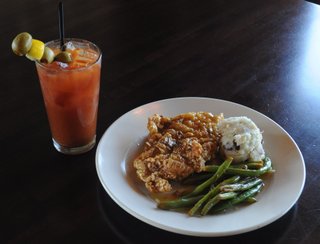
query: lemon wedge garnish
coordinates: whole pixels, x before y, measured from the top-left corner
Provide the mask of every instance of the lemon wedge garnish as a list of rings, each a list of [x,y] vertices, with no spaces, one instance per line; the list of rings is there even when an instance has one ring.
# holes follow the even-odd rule
[[[36,60],[40,60],[42,57],[44,52],[45,46],[45,45],[42,41],[34,39],[32,39],[32,43],[31,48],[27,54],[26,55],[27,58],[33,61]]]

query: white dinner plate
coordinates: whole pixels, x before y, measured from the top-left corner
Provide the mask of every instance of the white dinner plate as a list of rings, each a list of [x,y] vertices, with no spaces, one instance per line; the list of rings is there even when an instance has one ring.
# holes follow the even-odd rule
[[[303,189],[305,180],[305,167],[303,157],[297,145],[288,133],[270,118],[254,110],[239,104],[217,99],[192,97],[176,98],[153,102],[139,107],[128,112],[115,121],[105,132],[100,141],[96,153],[96,167],[99,178],[104,188],[109,195],[119,206],[132,215],[150,225],[169,231],[186,235],[201,236],[224,236],[238,234],[258,229],[276,220],[285,214],[297,201]],[[277,171],[267,179],[266,185],[258,196],[258,202],[225,213],[200,217],[190,217],[184,213],[157,209],[156,204],[152,199],[138,189],[128,178],[128,164],[130,164],[142,141],[148,133],[146,126],[148,117],[156,113],[166,116],[174,116],[180,113],[206,111],[214,114],[223,113],[224,117],[237,116],[246,116],[252,119],[263,132],[265,150],[273,163],[273,168]]]

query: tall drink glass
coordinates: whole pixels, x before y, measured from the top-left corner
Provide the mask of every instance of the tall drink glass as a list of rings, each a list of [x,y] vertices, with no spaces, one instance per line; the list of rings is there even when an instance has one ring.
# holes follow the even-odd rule
[[[70,64],[55,62],[48,64],[36,62],[36,66],[40,82],[43,97],[50,126],[52,137],[54,147],[60,152],[66,154],[80,154],[88,151],[94,147],[96,140],[96,130],[98,106],[100,81],[101,59],[101,52],[99,48],[91,42],[80,39],[66,39],[65,42],[74,44],[68,51],[72,54],[73,60]],[[49,47],[56,53],[60,51],[60,40],[55,40],[45,44]]]

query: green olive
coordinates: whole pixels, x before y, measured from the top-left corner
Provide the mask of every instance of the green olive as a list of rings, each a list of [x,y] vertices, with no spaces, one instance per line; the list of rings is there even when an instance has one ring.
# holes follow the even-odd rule
[[[28,52],[31,48],[32,44],[32,37],[29,33],[25,32],[18,34],[14,39],[11,46],[14,53],[20,56],[22,56],[28,53]]]
[[[40,61],[46,63],[52,63],[55,57],[55,55],[53,51],[49,47],[45,47],[44,50],[44,52],[42,57]]]
[[[68,63],[72,62],[72,57],[71,53],[66,51],[63,51],[59,53],[55,56],[55,61],[63,62],[64,63]]]

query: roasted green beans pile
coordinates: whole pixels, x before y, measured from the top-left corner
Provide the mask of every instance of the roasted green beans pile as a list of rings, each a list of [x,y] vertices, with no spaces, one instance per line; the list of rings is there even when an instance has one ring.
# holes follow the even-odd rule
[[[203,171],[208,173],[206,174],[197,174],[191,177],[194,180],[200,180],[200,182],[192,191],[173,200],[157,200],[157,204],[158,208],[163,209],[170,210],[187,209],[190,216],[211,214],[223,211],[243,202],[253,203],[257,200],[254,198],[258,192],[259,193],[264,185],[263,180],[259,177],[267,173],[273,172],[271,159],[267,157],[262,161],[243,163],[244,164],[231,165],[232,161],[232,158],[228,158],[220,165],[209,165],[204,167]]]

